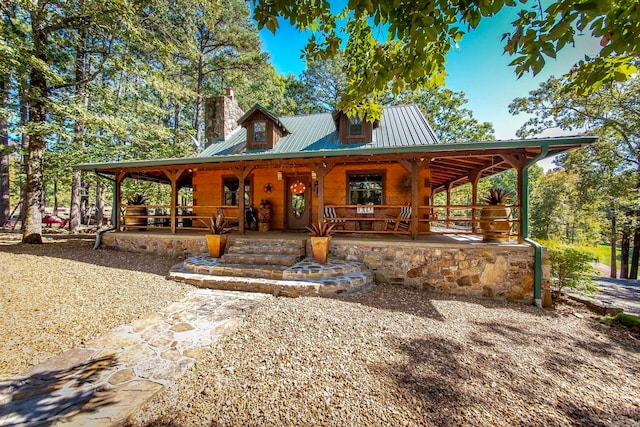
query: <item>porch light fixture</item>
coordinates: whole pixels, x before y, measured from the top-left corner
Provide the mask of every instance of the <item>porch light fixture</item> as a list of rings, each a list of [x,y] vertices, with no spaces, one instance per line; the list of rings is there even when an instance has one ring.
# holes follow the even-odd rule
[[[278,171],[277,174],[277,178],[280,182],[283,178],[283,174],[282,171]]]
[[[315,180],[317,179],[317,173],[314,171],[312,171],[311,174],[312,179]]]

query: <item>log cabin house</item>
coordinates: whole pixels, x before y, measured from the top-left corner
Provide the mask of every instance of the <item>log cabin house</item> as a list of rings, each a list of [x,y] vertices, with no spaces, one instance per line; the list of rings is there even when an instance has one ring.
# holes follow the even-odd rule
[[[422,114],[415,105],[384,107],[381,119],[372,123],[358,117],[349,118],[342,112],[280,117],[257,104],[244,114],[239,108],[231,91],[225,96],[212,100],[206,114],[208,145],[197,157],[117,162],[79,165],[81,169],[113,177],[115,184],[115,230],[151,229],[151,224],[161,224],[157,228],[173,234],[189,230],[203,230],[197,221],[220,212],[237,224],[237,234],[250,232],[245,213],[248,207],[256,208],[265,200],[271,207],[268,229],[291,232],[302,231],[314,221],[331,221],[337,223],[336,232],[345,236],[386,235],[391,239],[427,241],[432,235],[480,235],[480,212],[488,206],[478,203],[477,184],[480,179],[513,168],[517,169],[518,193],[512,206],[511,242],[523,244],[527,239],[527,170],[538,160],[595,142],[595,137],[579,136],[452,144],[441,144]],[[124,179],[140,179],[170,184],[172,197],[164,215],[148,215],[149,222],[131,224],[123,208],[120,186]],[[452,188],[471,183],[472,196],[469,205],[451,205],[449,196]],[[192,204],[179,204],[179,190],[183,188],[192,189]],[[434,194],[446,192],[446,205],[434,205]],[[541,268],[540,250],[536,249],[535,269]]]

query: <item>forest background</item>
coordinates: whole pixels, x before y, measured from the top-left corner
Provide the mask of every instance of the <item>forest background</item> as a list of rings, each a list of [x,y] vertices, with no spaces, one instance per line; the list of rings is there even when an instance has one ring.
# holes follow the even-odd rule
[[[25,1],[10,0],[0,8],[0,225],[8,221],[13,209],[22,199],[26,241],[37,235],[45,206],[70,208],[70,232],[78,232],[83,214],[91,207],[101,222],[109,181],[75,171],[71,166],[79,163],[192,156],[204,147],[203,100],[223,94],[231,86],[244,110],[257,102],[279,115],[304,114],[332,110],[355,98],[353,72],[353,46],[346,45],[345,54],[307,53],[307,68],[299,76],[278,74],[263,49],[254,15],[262,26],[272,23],[243,0],[130,2],[121,0]],[[519,136],[534,136],[549,128],[578,129],[600,136],[600,143],[558,158],[555,168],[546,172],[536,167],[530,174],[532,238],[582,245],[609,245],[612,275],[620,259],[619,277],[636,279],[640,249],[639,205],[640,169],[639,83],[635,70],[637,47],[614,50],[613,54],[627,53],[611,70],[609,80],[593,71],[591,81],[573,73],[546,81],[526,97],[515,99],[509,108],[513,114],[526,113],[532,116],[520,129]],[[374,114],[379,105],[416,103],[443,143],[493,140],[493,124],[478,121],[467,107],[465,95],[427,82],[412,86],[400,77],[389,83],[376,81],[367,105]],[[480,191],[501,186],[515,194],[515,174],[510,171],[480,182]],[[154,203],[163,203],[167,190],[137,184],[125,189],[129,195],[143,191]],[[513,59],[518,73],[541,66],[531,54]],[[558,41],[552,48],[533,39],[528,42],[550,58],[569,41]],[[470,199],[468,186],[455,189],[451,203],[464,204]],[[614,31],[599,33],[596,27],[595,36],[602,36],[604,50],[618,42]],[[302,14],[288,18],[301,26],[326,25],[322,19],[301,23]],[[570,90],[581,79],[589,83],[591,91]],[[522,28],[539,14],[520,16]],[[506,47],[516,51],[513,32]],[[481,16],[497,13],[497,6]],[[591,24],[603,13],[589,17]],[[617,1],[621,7],[634,2]],[[364,31],[359,25],[353,31]]]

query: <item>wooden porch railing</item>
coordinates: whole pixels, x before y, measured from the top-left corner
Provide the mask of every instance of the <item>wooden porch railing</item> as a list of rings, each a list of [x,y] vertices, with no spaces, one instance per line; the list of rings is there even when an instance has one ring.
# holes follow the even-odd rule
[[[511,229],[510,236],[518,236],[520,207],[516,205],[502,206],[511,209],[511,216],[507,219],[481,219],[482,210],[495,208],[495,206],[483,205],[420,205],[418,209],[418,235],[443,234],[481,234],[481,224],[491,221],[496,222],[511,222]],[[395,230],[389,225],[401,221],[410,222],[410,219],[401,219],[401,211],[408,205],[325,205],[325,209],[334,209],[336,217],[323,217],[324,221],[341,223],[345,225],[335,229],[335,233],[352,233],[410,235],[410,230]],[[416,214],[412,212],[412,216]]]
[[[237,221],[238,215],[238,206],[208,205],[183,205],[176,207],[176,213],[177,227],[186,230],[201,230],[205,227],[199,220],[208,221],[222,210],[225,216],[229,221],[233,222]],[[120,223],[123,230],[132,230],[145,228],[162,229],[171,230],[171,205],[134,205],[137,207],[147,209],[147,215],[127,215],[126,212],[127,205],[121,207],[121,218]],[[136,219],[140,219],[141,224],[132,224]],[[142,223],[145,218],[147,222]],[[160,213],[156,212],[160,209]]]

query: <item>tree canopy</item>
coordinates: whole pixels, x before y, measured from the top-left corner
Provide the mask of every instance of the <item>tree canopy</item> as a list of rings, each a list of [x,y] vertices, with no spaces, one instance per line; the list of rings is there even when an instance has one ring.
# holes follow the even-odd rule
[[[555,0],[543,11],[538,0],[477,0],[414,2],[398,0],[350,0],[342,10],[333,12],[329,1],[301,0],[253,0],[254,16],[260,28],[265,27],[275,33],[279,27],[278,18],[284,18],[298,29],[314,31],[303,53],[308,60],[331,58],[344,46],[348,86],[339,106],[349,113],[358,112],[373,119],[379,118],[382,108],[375,98],[390,89],[396,95],[407,89],[420,89],[444,84],[446,56],[468,32],[476,28],[481,21],[496,15],[506,7],[522,8],[511,32],[504,34],[505,52],[515,57],[512,63],[518,76],[526,72],[539,73],[544,67],[547,59],[554,59],[563,48],[574,43],[577,34],[584,33],[601,39],[602,48],[597,56],[580,61],[571,69],[574,84],[584,92],[596,89],[603,83],[624,80],[636,70],[635,59],[640,56],[640,45],[636,42],[640,34],[640,11],[635,0],[595,0],[591,1]]]
[[[621,82],[610,82],[589,93],[576,92],[570,76],[550,79],[542,84],[527,97],[517,98],[510,106],[510,111],[515,114],[525,112],[533,115],[518,132],[520,136],[535,135],[547,129],[582,130],[600,136],[601,141],[585,150],[578,150],[561,158],[558,163],[567,170],[572,178],[560,177],[555,184],[575,193],[574,202],[567,204],[566,212],[572,212],[578,227],[583,229],[582,234],[591,238],[590,231],[601,229],[611,244],[613,265],[615,271],[615,251],[618,238],[622,241],[622,249],[628,251],[631,237],[633,241],[632,261],[630,277],[637,277],[638,260],[640,255],[640,101],[637,95],[640,90],[640,79],[637,75]],[[550,192],[540,201],[551,209],[558,209],[561,199]],[[627,277],[626,257],[622,255],[621,277]],[[594,217],[596,222],[607,223],[606,226],[590,222]]]

